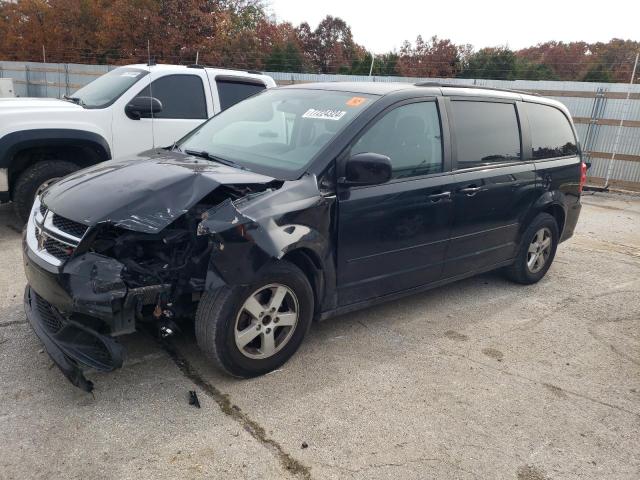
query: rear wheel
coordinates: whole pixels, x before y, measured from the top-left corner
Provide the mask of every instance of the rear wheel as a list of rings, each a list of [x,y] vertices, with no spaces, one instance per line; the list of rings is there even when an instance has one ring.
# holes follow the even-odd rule
[[[525,284],[532,284],[538,282],[548,271],[555,256],[559,235],[558,226],[554,217],[546,213],[540,213],[532,222],[524,233],[519,250],[514,263],[505,269],[508,278],[518,283]]]
[[[78,170],[80,168],[75,164],[67,161],[45,160],[34,164],[21,173],[16,182],[13,189],[13,201],[14,209],[17,215],[23,222],[27,221],[36,195],[42,191],[47,187],[61,178]]]
[[[251,285],[246,287],[224,287],[214,292],[208,292],[203,295],[196,313],[196,335],[199,347],[223,370],[236,377],[254,377],[271,371],[281,366],[296,352],[309,328],[313,314],[313,292],[305,274],[296,266],[285,261],[280,261],[265,268]]]

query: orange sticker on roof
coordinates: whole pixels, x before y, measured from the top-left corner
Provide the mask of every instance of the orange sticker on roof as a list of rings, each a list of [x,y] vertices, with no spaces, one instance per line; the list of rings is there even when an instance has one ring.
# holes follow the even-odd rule
[[[367,98],[359,97],[351,97],[346,103],[347,106],[354,107],[359,106],[365,102]]]

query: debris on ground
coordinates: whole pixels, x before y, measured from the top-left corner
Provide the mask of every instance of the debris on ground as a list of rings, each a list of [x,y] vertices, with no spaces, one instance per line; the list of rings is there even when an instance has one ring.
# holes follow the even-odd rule
[[[189,404],[197,408],[201,408],[198,397],[196,391],[189,391]]]

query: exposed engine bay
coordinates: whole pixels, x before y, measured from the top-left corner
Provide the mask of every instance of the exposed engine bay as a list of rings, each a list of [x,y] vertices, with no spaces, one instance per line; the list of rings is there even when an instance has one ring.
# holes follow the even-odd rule
[[[197,234],[198,226],[207,216],[206,212],[228,199],[236,200],[250,194],[265,191],[268,187],[264,185],[245,185],[241,186],[221,186],[193,207],[185,214],[159,233],[140,233],[109,225],[100,226],[89,241],[88,250],[120,261],[125,267],[122,276],[129,289],[151,285],[171,283],[178,290],[190,290],[204,283],[209,256],[214,246],[214,239]]]

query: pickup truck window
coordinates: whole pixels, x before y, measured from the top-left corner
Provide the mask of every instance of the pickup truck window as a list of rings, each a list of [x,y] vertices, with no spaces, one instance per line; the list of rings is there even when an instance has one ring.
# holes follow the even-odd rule
[[[442,172],[442,140],[438,110],[435,102],[420,102],[401,106],[394,109],[387,113],[374,124],[354,145],[351,150],[351,154],[364,153],[376,153],[388,156],[391,160],[393,178],[403,178]]]
[[[148,72],[140,69],[130,68],[118,68],[100,77],[78,90],[70,97],[75,101],[84,107],[93,109],[106,108],[112,104],[124,93],[148,74]]]
[[[178,147],[182,150],[205,152],[212,156],[231,161],[251,170],[283,179],[292,179],[305,168],[320,151],[348,124],[378,97],[362,94],[355,95],[351,92],[297,89],[270,89],[239,103],[215,116],[179,143]]]
[[[152,81],[151,86],[147,85],[137,96],[152,96],[160,100],[163,106],[163,110],[154,116],[158,119],[208,119],[207,106],[203,83],[200,77],[195,75],[191,75],[176,74],[162,77]]]
[[[457,152],[458,169],[475,167],[510,161],[516,161],[521,159],[521,143],[517,116],[514,104],[483,101],[451,101],[452,106]]]
[[[533,159],[542,159],[573,155],[577,155],[577,146],[575,137],[569,121],[561,111],[551,106],[531,103],[524,103],[524,105],[530,125],[532,145],[532,155]]]
[[[221,110],[225,110],[239,102],[255,94],[260,92],[266,88],[264,84],[257,82],[251,82],[239,80],[232,80],[219,77],[215,79],[221,106]]]

